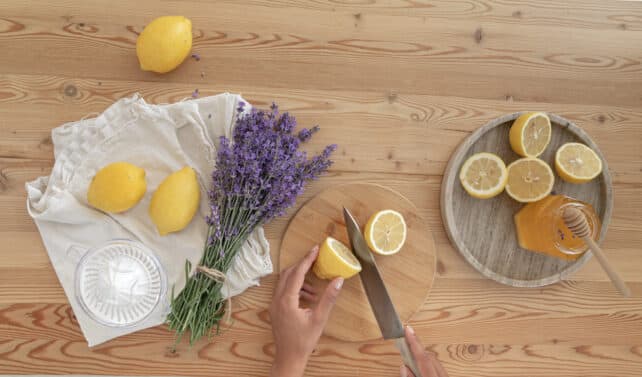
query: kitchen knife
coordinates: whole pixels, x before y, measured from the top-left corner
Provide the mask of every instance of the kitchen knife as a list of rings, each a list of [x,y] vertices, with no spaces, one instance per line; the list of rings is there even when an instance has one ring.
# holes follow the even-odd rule
[[[421,377],[420,373],[415,360],[404,337],[404,328],[401,322],[378,270],[373,256],[362,234],[358,224],[347,208],[343,207],[344,217],[352,250],[355,255],[361,264],[362,269],[359,274],[362,282],[369,302],[384,339],[394,339],[396,346],[400,352],[405,365],[408,366],[416,377]]]

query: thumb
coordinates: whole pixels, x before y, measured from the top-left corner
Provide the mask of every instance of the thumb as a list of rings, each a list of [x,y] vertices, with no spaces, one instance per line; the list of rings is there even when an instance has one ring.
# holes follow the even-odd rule
[[[400,370],[400,377],[415,377],[411,370],[408,369],[405,365],[401,365]]]
[[[315,310],[315,316],[317,320],[321,323],[325,325],[329,317],[331,311],[334,306],[335,302],[343,285],[344,279],[340,277],[335,279],[328,284],[319,301],[319,303]]]

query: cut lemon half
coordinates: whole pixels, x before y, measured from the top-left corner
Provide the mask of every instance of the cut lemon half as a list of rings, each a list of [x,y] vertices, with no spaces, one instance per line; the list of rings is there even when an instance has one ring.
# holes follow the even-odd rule
[[[495,196],[499,194],[503,191],[507,181],[507,170],[505,164],[501,158],[495,154],[482,152],[473,155],[466,160],[461,169],[459,177],[463,187],[471,196],[481,199],[487,199]]]
[[[557,150],[555,157],[555,167],[557,172],[563,180],[572,183],[585,183],[597,177],[602,171],[602,162],[598,155],[591,149],[584,144],[576,143],[566,143]]]
[[[534,202],[540,200],[549,195],[552,190],[554,182],[554,175],[549,165],[545,162],[536,158],[527,157],[516,160],[507,167],[508,175],[508,180],[505,188],[508,195],[519,202]]]
[[[383,210],[373,214],[365,226],[364,237],[368,245],[373,252],[383,255],[391,255],[400,251],[406,239],[407,227],[404,218],[399,212],[392,210]]]
[[[552,133],[550,120],[546,114],[542,112],[530,112],[521,115],[516,119],[510,129],[509,136],[509,140],[512,150],[519,155],[525,157],[536,157],[543,153],[550,142]]]
[[[338,277],[349,278],[360,272],[362,268],[359,262],[356,258],[351,250],[345,245],[332,237],[328,237],[320,247],[317,259],[313,267],[313,271],[318,278],[325,279],[333,279]]]

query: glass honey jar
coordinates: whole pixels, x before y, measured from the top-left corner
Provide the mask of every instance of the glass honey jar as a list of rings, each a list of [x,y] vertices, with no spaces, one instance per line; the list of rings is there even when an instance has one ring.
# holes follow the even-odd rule
[[[545,254],[566,260],[575,260],[587,250],[587,246],[581,238],[575,236],[564,223],[562,216],[565,209],[572,206],[582,211],[586,218],[590,228],[590,235],[596,242],[600,232],[600,221],[593,208],[590,204],[562,195],[551,195],[541,200],[525,205],[514,217],[519,245],[524,249]]]

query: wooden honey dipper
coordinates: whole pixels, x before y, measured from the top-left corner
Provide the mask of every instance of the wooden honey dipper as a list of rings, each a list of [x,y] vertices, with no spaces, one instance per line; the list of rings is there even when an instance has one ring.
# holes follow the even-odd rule
[[[628,287],[608,261],[604,253],[601,249],[590,236],[591,230],[584,214],[576,208],[570,207],[564,210],[563,215],[563,219],[567,227],[578,237],[582,238],[589,248],[593,253],[604,270],[620,293],[626,297],[630,297],[631,293]]]

